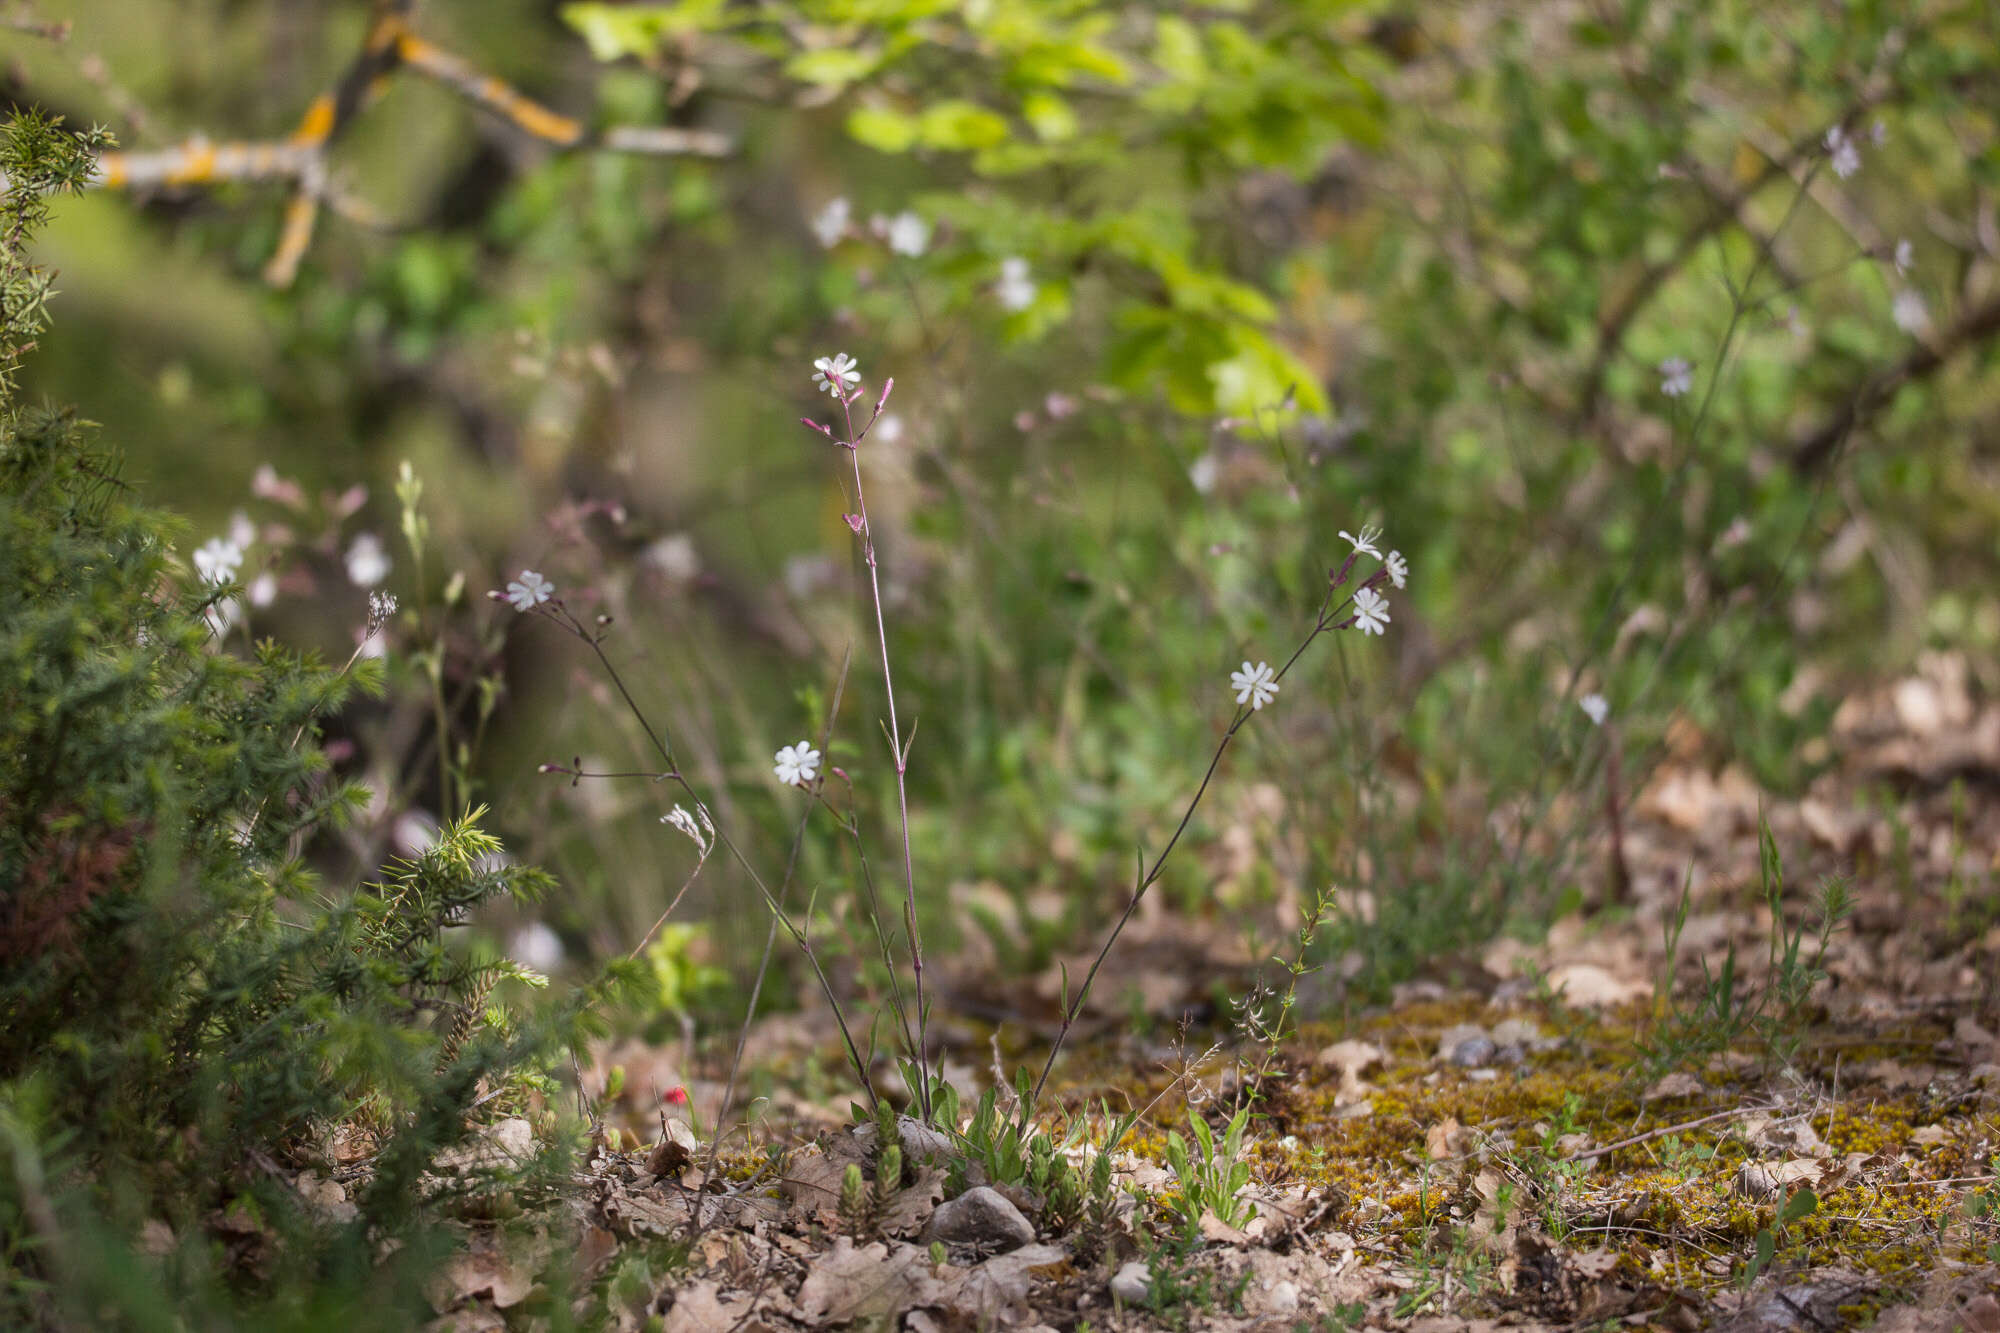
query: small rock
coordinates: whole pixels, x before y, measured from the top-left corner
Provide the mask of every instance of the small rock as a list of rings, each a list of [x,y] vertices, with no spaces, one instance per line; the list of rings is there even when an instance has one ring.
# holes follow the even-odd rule
[[[969,1190],[958,1198],[939,1205],[923,1232],[922,1241],[1010,1249],[1031,1243],[1035,1238],[1035,1229],[1015,1206],[992,1187],[980,1186]]]
[[[1110,1280],[1109,1291],[1115,1300],[1128,1307],[1143,1306],[1150,1296],[1150,1276],[1148,1266],[1142,1261],[1135,1260],[1125,1263]]]
[[[1478,1068],[1492,1063],[1499,1050],[1498,1044],[1480,1026],[1467,1024],[1455,1026],[1447,1031],[1440,1040],[1439,1051],[1440,1057],[1450,1063],[1463,1068]]]
[[[1272,1286],[1266,1297],[1266,1306],[1271,1314],[1288,1314],[1297,1310],[1300,1300],[1299,1288],[1296,1283],[1288,1280],[1281,1280]]]

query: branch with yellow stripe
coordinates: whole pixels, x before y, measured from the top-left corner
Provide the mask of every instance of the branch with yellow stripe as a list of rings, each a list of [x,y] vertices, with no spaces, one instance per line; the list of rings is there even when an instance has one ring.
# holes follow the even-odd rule
[[[279,244],[264,269],[264,278],[274,286],[289,286],[311,241],[322,204],[355,217],[366,211],[331,194],[326,153],[392,75],[403,68],[429,78],[480,109],[495,114],[536,139],[563,150],[597,150],[658,155],[724,156],[733,148],[729,138],[719,133],[668,127],[622,126],[596,131],[537,102],[413,32],[407,19],[413,0],[393,0],[381,6],[361,50],[332,91],[316,98],[291,134],[283,140],[214,143],[200,136],[160,151],[103,153],[95,183],[104,188],[139,190],[245,182],[288,181],[296,187],[285,213]]]

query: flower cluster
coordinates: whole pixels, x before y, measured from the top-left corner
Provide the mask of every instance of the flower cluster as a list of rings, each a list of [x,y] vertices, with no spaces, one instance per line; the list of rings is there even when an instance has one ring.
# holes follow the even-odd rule
[[[1398,590],[1405,588],[1409,573],[1409,563],[1399,550],[1391,549],[1385,555],[1381,547],[1382,531],[1378,526],[1363,525],[1357,534],[1341,530],[1338,535],[1354,549],[1345,564],[1332,572],[1331,583],[1336,590],[1345,583],[1356,560],[1365,555],[1380,562],[1380,568],[1361,582],[1349,599],[1350,615],[1337,622],[1327,618],[1327,608],[1321,608],[1321,620],[1315,631],[1353,627],[1366,636],[1382,636],[1392,619],[1387,599],[1376,588],[1385,580]],[[1267,662],[1244,661],[1239,669],[1231,673],[1229,683],[1238,704],[1259,711],[1274,700],[1280,689],[1278,674]]]

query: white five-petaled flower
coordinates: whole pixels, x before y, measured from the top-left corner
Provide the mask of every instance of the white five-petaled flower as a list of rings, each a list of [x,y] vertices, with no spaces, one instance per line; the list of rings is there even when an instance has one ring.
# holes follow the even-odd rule
[[[1825,138],[1825,145],[1829,153],[1831,166],[1837,177],[1844,180],[1854,175],[1860,169],[1861,161],[1858,147],[1842,126],[1836,125],[1828,129]]]
[[[507,584],[507,599],[518,612],[528,612],[536,606],[549,600],[554,594],[554,584],[537,572],[523,569],[520,578]]]
[[[1892,318],[1897,327],[1905,333],[1916,334],[1921,332],[1931,323],[1926,303],[1921,294],[1909,287],[1898,291],[1892,301]]]
[[[1272,700],[1279,691],[1280,687],[1268,663],[1261,661],[1253,665],[1246,659],[1239,670],[1231,673],[1230,684],[1239,705],[1247,702],[1253,710],[1259,710]]]
[[[831,200],[811,221],[810,226],[823,247],[832,248],[846,235],[851,217],[851,205],[844,196]]]
[[[1405,588],[1408,571],[1407,562],[1398,550],[1392,550],[1384,560],[1384,566],[1394,587],[1400,590]]]
[[[1024,310],[1034,303],[1039,287],[1029,276],[1030,270],[1027,260],[1019,257],[1010,257],[1002,260],[1001,277],[994,290],[996,296],[1003,308],[1010,311]]]
[[[1686,358],[1675,356],[1663,360],[1658,367],[1661,377],[1661,392],[1668,397],[1680,397],[1688,393],[1692,386],[1693,366]]]
[[[372,587],[380,583],[392,569],[392,562],[384,550],[380,541],[372,532],[362,532],[357,535],[346,552],[344,561],[349,580],[358,587]]]
[[[786,785],[803,786],[813,781],[821,761],[821,753],[803,740],[796,745],[783,747],[774,755],[777,761],[773,771],[780,781]]]
[[[885,227],[885,236],[889,249],[894,253],[914,258],[923,255],[931,239],[931,225],[917,213],[906,210],[887,220]]]
[[[831,358],[821,357],[814,362],[816,372],[813,377],[814,383],[828,393],[838,397],[844,396],[849,386],[858,384],[860,378],[857,364],[843,352]]]
[[[194,552],[193,558],[197,571],[205,582],[212,584],[227,583],[235,577],[244,560],[244,553],[237,543],[222,536],[211,539]]]
[[[1355,593],[1353,601],[1356,627],[1365,635],[1381,635],[1391,619],[1386,599],[1372,589],[1363,587]]]
[[[1591,693],[1583,696],[1579,701],[1579,706],[1595,726],[1602,726],[1609,713],[1609,705],[1603,694]]]
[[[1381,559],[1382,555],[1376,544],[1382,536],[1380,527],[1364,525],[1357,536],[1341,529],[1339,536],[1350,543],[1356,552]]]

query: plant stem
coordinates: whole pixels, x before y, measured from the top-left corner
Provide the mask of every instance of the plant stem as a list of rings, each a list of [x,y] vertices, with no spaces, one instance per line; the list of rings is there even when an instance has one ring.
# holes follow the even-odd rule
[[[917,1024],[917,1048],[913,1053],[920,1073],[919,1087],[914,1090],[923,1120],[929,1124],[933,1110],[930,1097],[927,1030],[928,1004],[924,975],[925,969],[918,920],[906,781],[907,759],[899,728],[877,560],[859,465],[859,444],[854,427],[851,396],[842,395],[842,407],[848,435],[845,444],[851,466],[864,555],[870,579],[871,598],[876,621],[897,787],[899,820],[906,880],[906,928],[910,945]]]
[[[1207,791],[1231,742],[1255,710],[1239,705],[1236,716],[1220,740],[1197,789],[1165,847],[1138,880],[1129,901],[1095,957],[1078,992],[1065,1008],[1057,1034],[1030,1096],[1022,1103],[1020,1124],[1024,1132],[1066,1039],[1087,999],[1100,968],[1152,885],[1159,879],[1168,858],[1185,833]],[[1328,613],[1333,598],[1331,588],[1315,619],[1315,625],[1272,678],[1281,681],[1315,639],[1338,624]],[[1362,588],[1374,582],[1379,575],[1364,582]],[[1351,595],[1338,608],[1344,610]]]

